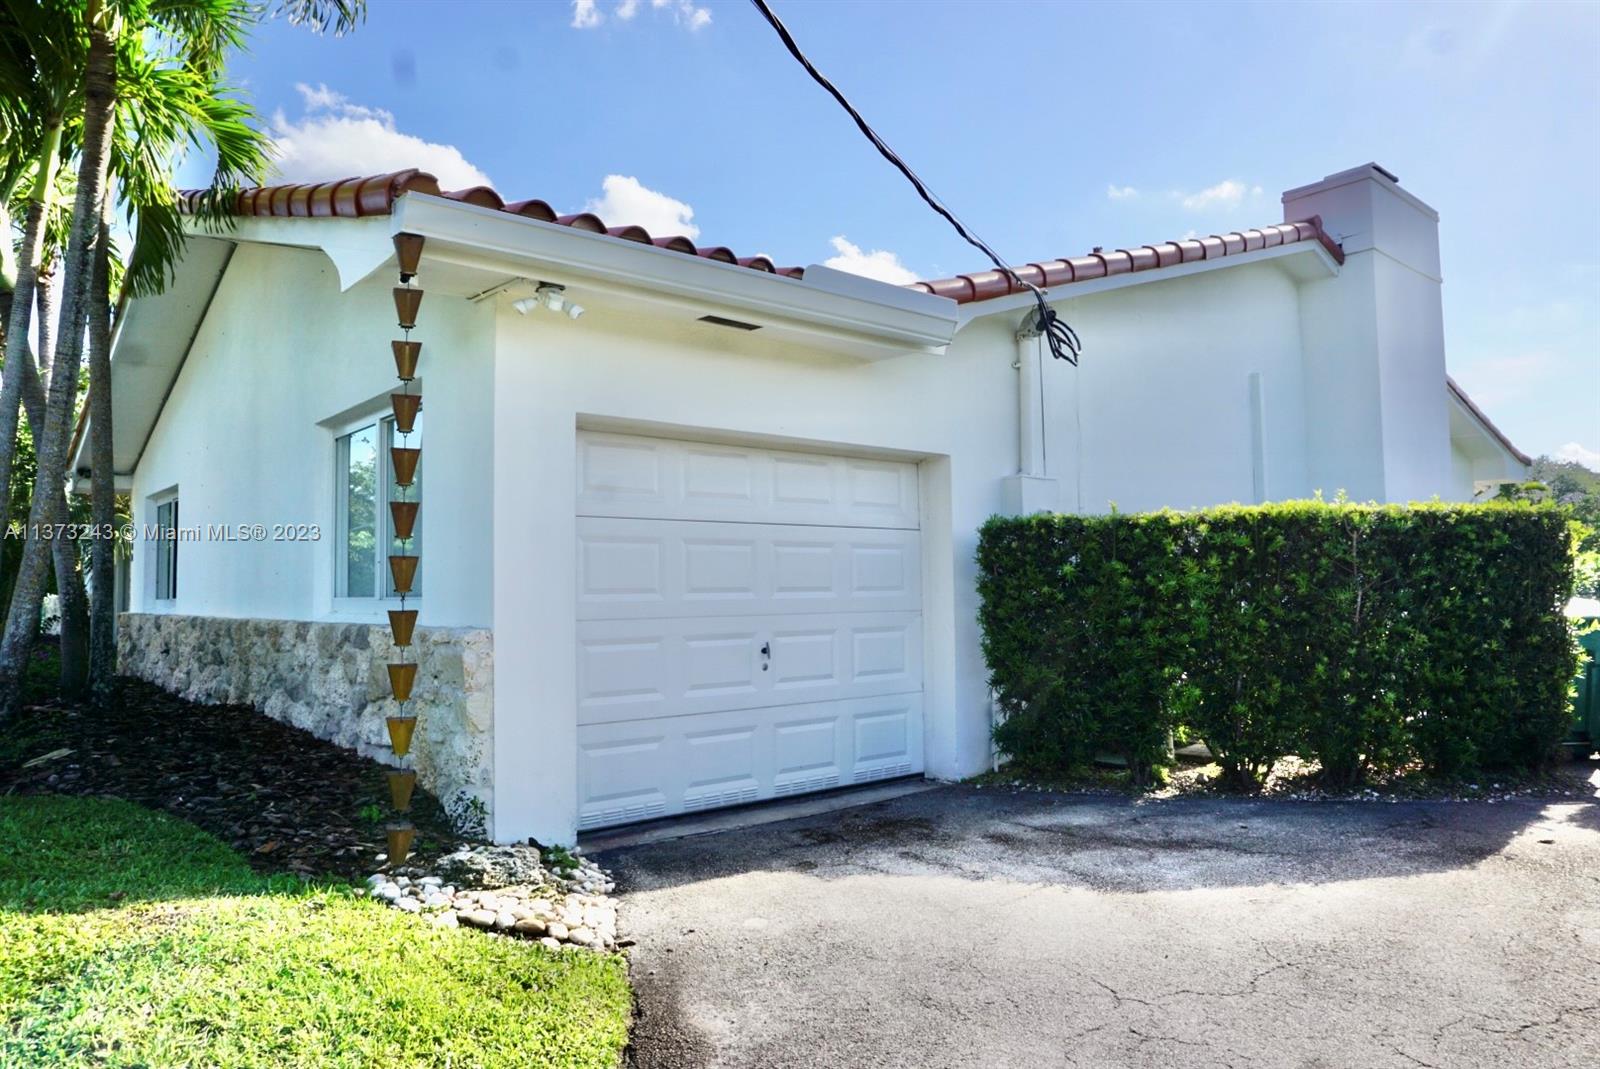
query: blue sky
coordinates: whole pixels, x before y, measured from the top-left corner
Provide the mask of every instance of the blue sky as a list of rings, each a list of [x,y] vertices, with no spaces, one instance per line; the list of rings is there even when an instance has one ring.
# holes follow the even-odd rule
[[[801,44],[949,204],[1012,261],[1277,222],[1280,191],[1373,159],[1440,211],[1449,369],[1524,450],[1578,457],[1600,470],[1600,63],[1600,3],[1282,4],[829,3],[771,0]],[[479,3],[372,0],[368,23],[346,39],[319,38],[283,22],[266,25],[233,68],[280,141],[286,177],[319,179],[421,164],[454,186],[484,175],[508,199],[537,196],[566,211],[595,207],[610,223],[637,222],[657,233],[698,229],[698,240],[799,264],[830,261],[888,278],[932,277],[985,266],[876,155],[743,0],[617,0]]]

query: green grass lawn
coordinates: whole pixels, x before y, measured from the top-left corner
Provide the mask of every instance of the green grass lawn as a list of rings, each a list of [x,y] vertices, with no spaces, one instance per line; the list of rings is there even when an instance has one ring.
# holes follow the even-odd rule
[[[410,1067],[613,1067],[626,1041],[630,996],[622,959],[437,928],[334,887],[306,888],[295,878],[259,876],[228,846],[183,822],[116,799],[0,796],[0,1066],[57,1067]]]

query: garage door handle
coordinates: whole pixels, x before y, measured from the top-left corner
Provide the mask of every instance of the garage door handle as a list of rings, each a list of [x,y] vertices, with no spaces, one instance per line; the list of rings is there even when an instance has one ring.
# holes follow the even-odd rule
[[[767,672],[769,665],[771,654],[769,641],[761,647],[760,652],[763,659],[762,670]]]

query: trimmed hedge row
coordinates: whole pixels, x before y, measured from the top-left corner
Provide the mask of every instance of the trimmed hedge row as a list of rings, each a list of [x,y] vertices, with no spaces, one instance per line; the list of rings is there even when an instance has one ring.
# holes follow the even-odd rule
[[[1024,768],[1060,770],[1083,766],[1099,754],[1120,754],[1143,782],[1166,760],[1168,734],[1181,723],[1203,737],[1229,777],[1243,786],[1258,783],[1277,758],[1292,753],[1319,760],[1329,783],[1342,784],[1418,762],[1435,774],[1456,775],[1492,767],[1533,768],[1548,760],[1568,728],[1568,689],[1577,661],[1562,610],[1574,577],[1566,515],[1557,507],[1520,503],[1390,506],[1295,502],[1135,515],[993,518],[981,530],[978,558],[983,646],[1004,720],[994,732],[999,749]]]

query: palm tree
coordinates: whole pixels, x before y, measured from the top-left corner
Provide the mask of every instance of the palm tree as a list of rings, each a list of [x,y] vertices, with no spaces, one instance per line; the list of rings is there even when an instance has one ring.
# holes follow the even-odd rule
[[[26,175],[35,175],[6,323],[6,367],[0,379],[0,488],[7,487],[14,458],[19,407],[38,389],[37,372],[27,348],[28,321],[36,299],[38,264],[54,169],[63,151],[78,158],[77,183],[66,249],[59,340],[39,421],[32,418],[37,468],[28,529],[61,522],[67,516],[63,490],[83,347],[89,342],[92,402],[93,521],[97,526],[114,524],[109,361],[110,300],[108,174],[136,230],[125,286],[134,294],[159,291],[182,252],[183,232],[170,173],[185,142],[215,147],[218,165],[201,213],[211,225],[224,226],[238,185],[259,180],[266,168],[267,139],[249,123],[254,112],[221,84],[223,58],[268,11],[252,0],[44,0],[35,6],[7,5],[0,19],[0,133],[7,135],[0,165],[0,204]],[[32,649],[52,546],[38,537],[27,539],[0,643],[0,720],[16,708],[23,665]],[[108,691],[114,673],[112,547],[93,553],[97,575],[90,645],[97,691]],[[365,0],[280,0],[271,11],[321,31],[346,32],[364,16]],[[75,567],[66,575],[56,553],[58,582],[82,584]]]
[[[65,260],[65,280],[58,332],[59,339],[46,399],[43,425],[33,424],[38,463],[28,529],[36,532],[63,519],[61,487],[87,316],[92,242],[97,235],[110,154],[116,98],[117,42],[123,27],[116,11],[106,9],[99,0],[88,0],[80,25],[87,35],[82,87],[83,111],[78,153],[78,181]],[[0,717],[15,709],[21,678],[34,639],[54,540],[37,536],[27,539],[0,648]],[[14,306],[8,349],[20,350],[16,320],[26,318],[27,309]],[[22,371],[13,376],[21,388]],[[74,38],[80,26],[72,24]]]

